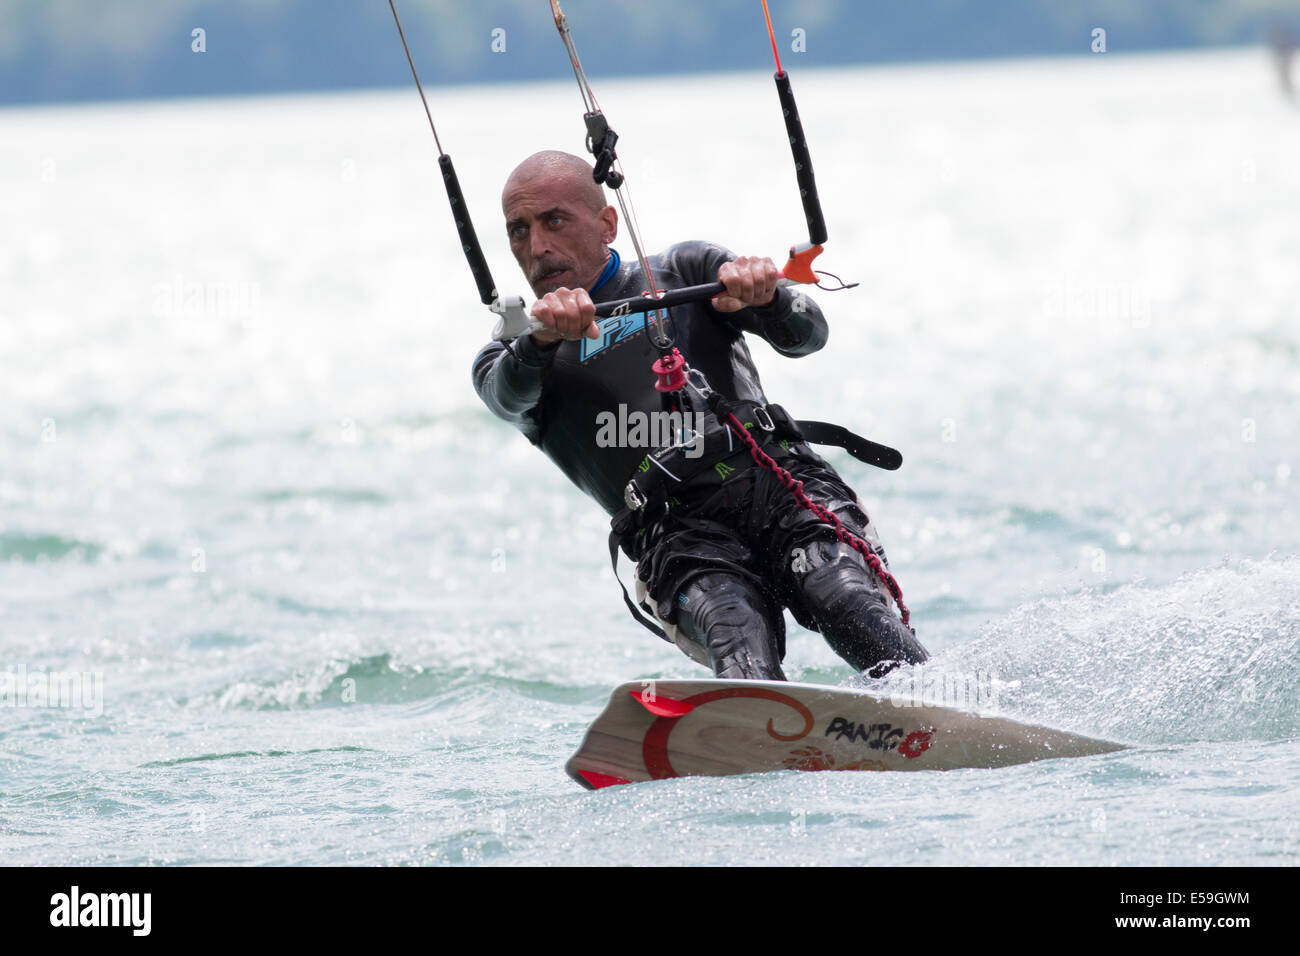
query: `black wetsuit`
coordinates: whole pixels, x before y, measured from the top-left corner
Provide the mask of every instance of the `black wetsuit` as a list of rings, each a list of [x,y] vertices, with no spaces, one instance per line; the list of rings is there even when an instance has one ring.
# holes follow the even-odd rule
[[[768,469],[741,466],[720,485],[678,488],[680,503],[625,543],[660,617],[702,647],[717,677],[782,679],[780,661],[784,654],[784,605],[802,625],[821,632],[836,652],[859,670],[879,669],[889,661],[924,661],[925,651],[889,607],[884,591],[860,557],[836,541],[829,528],[802,508]],[[513,353],[494,341],[479,352],[473,364],[474,385],[489,409],[518,428],[612,516],[624,507],[624,487],[648,449],[644,447],[601,447],[597,423],[601,413],[654,415],[664,409],[649,366],[659,355],[647,335],[644,314],[599,319],[602,336],[538,348],[527,335],[513,342]],[[819,308],[805,296],[796,310],[792,294],[782,287],[770,305],[720,314],[703,301],[673,308],[669,332],[690,366],[701,371],[711,388],[729,398],[768,403],[742,332],[759,335],[783,355],[801,357],[823,347],[828,329]],[[802,442],[772,451],[783,467],[804,482],[807,495],[838,515],[848,528],[868,540],[883,563],[885,555],[856,497],[831,466]],[[649,259],[657,287],[671,289],[717,281],[718,268],[735,256],[715,243],[685,242]],[[639,265],[614,258],[589,292],[595,303],[637,296],[645,288]]]

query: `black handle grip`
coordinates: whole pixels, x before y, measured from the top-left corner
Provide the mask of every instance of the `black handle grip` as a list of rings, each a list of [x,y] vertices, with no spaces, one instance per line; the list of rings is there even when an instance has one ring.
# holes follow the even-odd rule
[[[596,315],[603,318],[618,314],[631,314],[648,312],[657,309],[711,298],[726,291],[725,285],[719,282],[666,291],[659,299],[643,296],[601,303],[596,306]]]
[[[497,300],[497,291],[471,220],[451,158],[448,154],[441,154],[438,159],[456,227],[466,258],[478,288],[481,300],[484,304],[491,305]]]
[[[809,232],[809,241],[817,246],[827,241],[827,230],[817,191],[810,155],[787,73],[779,72],[774,75],[796,169],[796,175]]]

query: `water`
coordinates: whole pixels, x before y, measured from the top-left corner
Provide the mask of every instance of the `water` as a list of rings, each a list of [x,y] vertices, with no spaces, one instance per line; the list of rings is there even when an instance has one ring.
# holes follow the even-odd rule
[[[820,298],[833,327],[827,350],[794,362],[754,345],[769,394],[799,416],[839,421],[904,451],[904,469],[888,475],[831,453],[873,514],[938,674],[982,674],[994,692],[982,709],[1134,745],[1102,757],[941,774],[792,774],[670,781],[585,793],[561,769],[617,682],[705,673],[628,620],[606,566],[604,517],[518,434],[486,413],[469,385],[469,363],[491,327],[459,255],[415,92],[0,111],[0,183],[8,228],[0,233],[0,670],[100,674],[103,696],[74,707],[0,706],[0,863],[330,863],[1295,864],[1298,854],[1300,578],[1296,403],[1300,392],[1299,115],[1275,95],[1261,54],[1229,53],[795,73],[833,238],[822,261],[861,288]],[[777,254],[799,237],[801,217],[769,79],[756,75],[600,83],[650,245],[707,236],[748,254]],[[572,83],[432,91],[434,110],[504,292],[525,290],[501,240],[497,196],[508,169],[534,148],[582,148]],[[792,626],[786,669],[791,679],[843,684],[853,677],[818,637]]]

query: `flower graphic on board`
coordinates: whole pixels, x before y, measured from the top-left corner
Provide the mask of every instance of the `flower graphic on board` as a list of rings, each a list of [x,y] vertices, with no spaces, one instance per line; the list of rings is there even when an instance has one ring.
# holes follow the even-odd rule
[[[908,758],[915,758],[929,748],[933,739],[934,729],[924,731],[917,731],[910,734],[897,748],[899,753]]]
[[[889,769],[883,762],[871,759],[859,760],[837,765],[834,756],[812,745],[808,745],[791,751],[789,756],[783,760],[783,766],[787,769],[806,771],[837,770],[852,770],[883,771]]]

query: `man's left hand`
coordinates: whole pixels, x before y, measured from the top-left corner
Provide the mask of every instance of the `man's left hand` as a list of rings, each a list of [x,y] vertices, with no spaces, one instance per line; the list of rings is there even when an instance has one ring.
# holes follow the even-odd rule
[[[718,281],[726,285],[726,293],[715,297],[710,301],[714,309],[721,312],[733,312],[744,308],[769,305],[775,297],[779,272],[774,262],[769,258],[747,257],[743,256],[723,264],[718,273]]]

